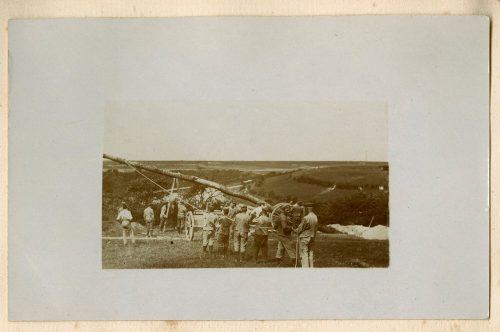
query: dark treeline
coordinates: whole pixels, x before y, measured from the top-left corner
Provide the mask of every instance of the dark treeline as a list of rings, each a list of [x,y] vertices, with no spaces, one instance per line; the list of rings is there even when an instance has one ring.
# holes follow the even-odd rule
[[[293,175],[293,181],[329,187],[336,185],[336,189],[345,191],[345,196],[326,202],[317,202],[316,211],[320,224],[325,225],[335,223],[343,225],[355,224],[368,226],[372,221],[372,226],[379,225],[389,225],[389,193],[385,190],[378,190],[378,184],[354,184],[321,180],[304,175]],[[126,201],[135,217],[142,218],[143,203],[150,202],[155,198],[162,198],[164,194],[161,189],[143,177],[135,172],[120,172],[116,170],[103,171],[103,204],[102,208],[103,218],[115,218],[118,207],[121,201]],[[250,193],[258,195],[271,204],[282,202],[297,201],[302,198],[289,195],[280,195],[271,190],[264,192],[260,187],[266,178],[278,175],[275,171],[263,175],[237,170],[200,170],[192,171],[182,170],[186,174],[191,174],[224,184],[238,184],[253,178],[255,186],[249,186]],[[148,173],[147,175],[163,187],[169,189],[172,184],[172,179],[164,176]],[[181,180],[180,187],[187,186],[191,187],[184,193],[189,197],[194,195],[203,189],[188,182],[184,183]],[[153,206],[158,217],[161,205]],[[366,190],[357,190],[360,185]]]
[[[358,187],[362,187],[366,189],[378,189],[379,184],[358,184],[354,184],[346,182],[339,182],[331,180],[323,180],[315,178],[305,175],[298,175],[293,177],[293,180],[303,183],[317,185],[325,187],[331,187],[336,186],[337,189],[341,189],[352,190],[358,189]],[[381,185],[384,186],[384,184],[380,184]]]
[[[370,226],[382,225],[389,226],[389,192],[376,190],[373,191],[354,191],[341,198],[331,201],[324,202],[314,201],[315,205],[315,213],[317,214],[320,225],[336,224],[345,225],[357,225]],[[300,198],[290,195],[283,196],[276,194],[273,190],[265,193],[259,192],[269,203],[274,204],[281,202],[288,202],[292,201],[297,202]],[[258,194],[255,190],[251,190],[252,193]]]

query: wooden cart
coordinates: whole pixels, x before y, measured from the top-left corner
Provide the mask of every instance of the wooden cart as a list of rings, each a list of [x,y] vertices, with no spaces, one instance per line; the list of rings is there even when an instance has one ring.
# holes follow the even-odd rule
[[[186,237],[188,241],[192,241],[194,237],[195,230],[204,227],[205,221],[205,214],[209,212],[202,210],[195,210],[193,211],[188,211],[186,215],[185,225],[184,230]],[[222,216],[223,214],[221,210],[216,210],[212,212],[218,216]]]

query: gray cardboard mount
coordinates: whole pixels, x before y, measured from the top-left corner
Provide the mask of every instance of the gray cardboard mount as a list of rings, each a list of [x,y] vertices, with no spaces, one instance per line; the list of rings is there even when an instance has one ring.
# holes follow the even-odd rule
[[[488,215],[489,109],[489,19],[481,16],[381,17],[220,17],[164,19],[105,19],[11,20],[9,26],[9,198],[8,250],[9,320],[197,320],[385,318],[488,318],[489,298],[489,222]],[[101,270],[101,191],[103,115],[107,102],[128,100],[229,101],[377,101],[386,103],[389,113],[390,215],[390,267],[385,269],[211,269]]]

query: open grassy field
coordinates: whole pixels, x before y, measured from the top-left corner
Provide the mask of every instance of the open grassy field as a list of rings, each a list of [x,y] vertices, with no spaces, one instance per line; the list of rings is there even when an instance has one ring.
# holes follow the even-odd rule
[[[310,178],[316,179],[322,181],[334,183],[348,183],[354,185],[382,185],[387,187],[388,183],[388,171],[384,170],[383,166],[368,164],[360,164],[358,165],[339,165],[306,170],[304,171],[300,171],[294,174],[295,177],[305,175]]]
[[[340,161],[138,161],[144,164],[151,165],[165,169],[191,170],[204,169],[235,169],[250,172],[277,171],[303,167],[314,167],[347,166],[347,167],[360,165],[360,162]],[[108,160],[104,160],[103,165],[103,170],[117,169],[125,171],[133,171],[130,167]],[[369,164],[374,166],[386,164],[382,163],[370,162]]]
[[[291,196],[303,201],[317,201],[321,202],[328,201],[333,201],[337,199],[351,195],[357,192],[357,190],[345,189],[337,189],[329,192],[328,187],[315,184],[304,183],[295,181],[292,174],[282,175],[266,178],[260,187],[255,187],[255,191],[263,196],[267,193],[272,192],[279,196]]]
[[[252,190],[256,194],[264,197],[269,196],[276,196],[283,199],[287,197],[304,201],[331,202],[350,196],[358,192],[360,187],[366,192],[374,192],[379,191],[379,186],[386,190],[388,187],[388,168],[387,164],[377,163],[364,163],[358,162],[324,166],[302,170],[289,174],[270,176],[252,186]]]
[[[184,268],[220,268],[253,267],[271,268],[280,267],[294,267],[295,260],[285,258],[281,264],[273,262],[256,263],[252,260],[247,261],[240,264],[235,263],[232,256],[225,259],[219,256],[210,258],[202,252],[201,232],[197,232],[193,241],[189,242],[174,232],[168,232],[169,240],[164,239],[150,240],[138,240],[134,246],[130,242],[125,246],[119,239],[102,240],[102,265],[103,269]],[[318,233],[315,252],[315,267],[387,267],[389,263],[389,246],[388,241],[378,240],[366,240],[346,235]],[[270,238],[268,258],[273,258],[276,251],[277,243],[275,239]],[[253,253],[253,237],[250,237],[247,249],[248,254]]]

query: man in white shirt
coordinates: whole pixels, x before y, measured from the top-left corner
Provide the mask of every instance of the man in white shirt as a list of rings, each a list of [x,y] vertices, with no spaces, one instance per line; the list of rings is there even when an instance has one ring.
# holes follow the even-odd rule
[[[265,203],[262,203],[252,211],[250,215],[251,220],[256,219],[254,218],[259,218],[262,212],[266,205]]]
[[[125,245],[127,244],[127,238],[126,236],[127,230],[130,231],[130,237],[133,244],[135,244],[134,230],[131,224],[133,218],[131,213],[128,209],[126,204],[122,202],[121,210],[120,210],[116,219],[117,220],[121,223],[123,239],[124,246]]]
[[[146,222],[147,230],[147,237],[149,238],[153,236],[153,231],[154,215],[154,211],[151,207],[151,205],[148,205],[144,211],[143,214],[144,221]]]
[[[165,230],[168,218],[167,211],[167,204],[163,204],[165,205],[162,205],[160,215],[160,221],[159,230],[160,232],[164,232]]]
[[[214,214],[214,210],[213,206],[209,206],[209,211],[204,214],[204,223],[202,237],[203,253],[208,252],[212,257],[214,254],[213,247],[215,235],[215,230],[216,226],[215,225],[218,219],[216,215]]]
[[[313,211],[313,204],[307,204],[307,210],[308,214],[302,218],[302,220],[297,229],[299,240],[299,251],[301,259],[301,264],[303,268],[314,267],[314,242],[318,226],[318,219],[316,215]]]

